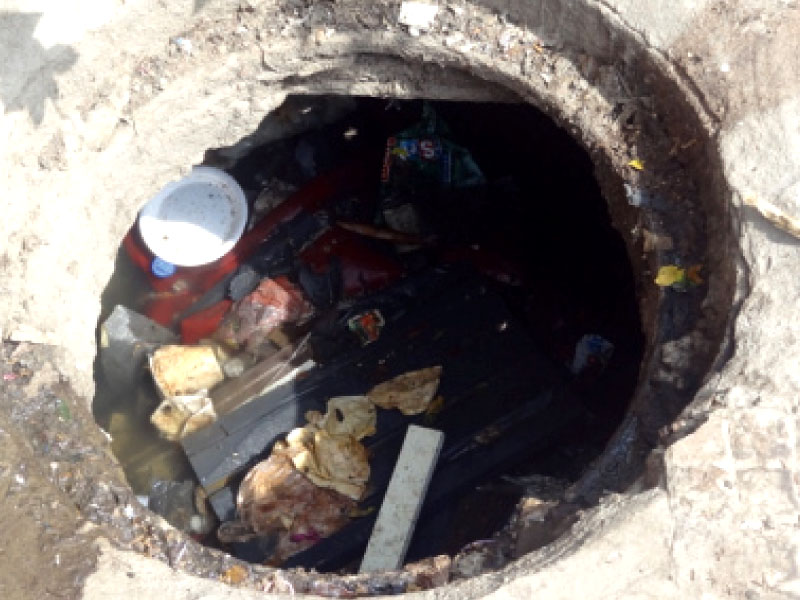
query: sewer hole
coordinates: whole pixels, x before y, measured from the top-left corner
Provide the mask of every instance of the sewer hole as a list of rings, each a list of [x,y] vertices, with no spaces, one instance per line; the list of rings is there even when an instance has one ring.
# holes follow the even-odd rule
[[[645,345],[633,273],[623,239],[612,223],[589,156],[569,135],[531,105],[305,96],[291,98],[267,117],[256,132],[232,148],[209,149],[202,164],[226,171],[242,189],[248,206],[248,235],[262,227],[264,236],[235,264],[222,259],[208,267],[180,267],[153,276],[153,258],[136,223],[122,246],[102,302],[95,419],[112,437],[112,448],[139,500],[203,543],[252,562],[344,573],[357,572],[410,424],[444,432],[444,440],[404,561],[411,562],[497,539],[527,496],[556,497],[599,455],[624,416],[637,382]],[[301,486],[245,511],[235,503],[246,473],[269,456],[293,428],[306,425],[309,411],[325,412],[329,398],[359,396],[402,374],[441,366],[436,388],[410,416],[395,408],[377,408],[375,432],[361,439],[370,470],[367,482],[341,445],[320,465],[321,444],[304,448],[311,455],[283,485]],[[206,349],[213,364],[208,396],[218,418],[212,423],[200,417],[203,392],[193,407],[164,401],[153,376],[157,369],[182,368],[180,353],[158,367],[157,348],[170,343]],[[278,308],[251,302],[254,284],[263,294],[281,297]],[[331,423],[348,424],[347,409],[333,407]],[[118,309],[122,306],[161,323],[163,330]],[[172,224],[198,226],[202,217],[175,217]],[[198,391],[178,381],[171,389],[185,395]],[[282,477],[275,469],[261,474],[273,483]],[[162,420],[162,432],[150,420],[156,411]],[[204,373],[180,371],[179,376],[203,378]],[[265,278],[279,286],[262,290]]]

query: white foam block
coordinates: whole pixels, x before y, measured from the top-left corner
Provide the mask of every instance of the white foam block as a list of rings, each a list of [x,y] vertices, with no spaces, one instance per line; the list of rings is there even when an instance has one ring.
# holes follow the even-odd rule
[[[443,443],[444,435],[441,431],[410,425],[407,431],[406,436],[360,568],[360,573],[399,569],[402,565]]]

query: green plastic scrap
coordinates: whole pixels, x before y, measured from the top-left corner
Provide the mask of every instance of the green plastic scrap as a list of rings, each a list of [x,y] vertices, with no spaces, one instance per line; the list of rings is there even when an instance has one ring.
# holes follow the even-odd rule
[[[60,398],[56,398],[56,405],[60,421],[70,421],[72,417],[70,408],[66,401]]]

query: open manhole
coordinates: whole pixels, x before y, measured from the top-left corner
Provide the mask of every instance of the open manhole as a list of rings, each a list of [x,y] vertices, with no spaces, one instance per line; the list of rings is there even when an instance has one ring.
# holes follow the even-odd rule
[[[175,525],[242,559],[330,571],[357,570],[409,423],[443,431],[445,439],[406,557],[409,562],[441,554],[454,555],[475,540],[488,540],[505,528],[523,495],[563,493],[601,452],[624,416],[637,382],[644,346],[635,279],[622,236],[614,227],[587,154],[546,116],[527,104],[397,101],[371,98],[291,97],[278,112],[282,118],[304,120],[304,130],[232,157],[220,150],[208,152],[206,163],[222,167],[237,180],[250,202],[252,232],[262,231],[258,249],[238,267],[195,281],[203,267],[185,268],[161,281],[145,271],[154,259],[135,228],[127,239],[105,297],[104,318],[119,304],[152,317],[179,335],[183,344],[213,343],[228,377],[210,390],[218,421],[186,436],[168,428],[186,417],[170,404],[160,436],[150,419],[160,402],[150,373],[140,368],[125,381],[137,343],[153,351],[166,333],[130,339],[118,312],[101,330],[103,383],[94,404],[133,490]],[[365,486],[341,504],[358,517],[332,525],[299,511],[291,528],[223,534],[238,514],[235,500],[243,476],[294,428],[304,425],[307,410],[325,412],[329,398],[362,395],[379,383],[425,367],[441,367],[439,386],[413,413],[378,409],[376,432],[364,439],[372,471]],[[251,299],[258,281],[289,281],[314,314],[280,326],[266,308],[253,321]],[[264,389],[302,365],[305,370],[266,394]],[[255,273],[245,291],[235,290],[238,280]],[[193,505],[201,493],[210,500],[199,509]],[[305,511],[333,511],[310,502]],[[164,431],[181,442],[163,440]],[[239,334],[236,328],[262,328]]]
[[[493,569],[556,538],[588,500],[575,494],[615,435],[622,452],[642,455],[654,441],[631,429],[631,410],[660,424],[682,407],[683,392],[700,381],[673,381],[672,406],[636,407],[633,394],[645,384],[654,341],[672,334],[655,316],[660,308],[652,258],[687,269],[679,225],[662,221],[660,231],[644,227],[635,215],[647,194],[617,181],[603,183],[623,193],[610,202],[597,182],[598,168],[576,140],[530,104],[395,100],[337,96],[292,96],[259,127],[273,136],[264,144],[256,134],[234,147],[208,150],[203,164],[226,171],[243,189],[249,208],[249,232],[257,232],[259,242],[225,269],[178,267],[175,275],[154,276],[153,257],[135,224],[119,253],[116,269],[103,298],[100,357],[94,412],[140,501],[200,542],[248,562],[331,573],[357,573],[409,424],[443,431],[444,442],[403,561],[409,563],[441,555],[459,557],[452,574],[466,576]],[[262,486],[261,520],[236,499],[247,473],[268,458],[291,430],[308,424],[308,411],[326,412],[328,399],[366,395],[376,385],[425,367],[441,367],[437,388],[412,414],[378,407],[375,431],[363,439],[370,475],[354,493],[328,465],[312,465],[313,482],[326,492],[301,507],[275,506],[309,496],[315,484],[268,478]],[[150,418],[162,401],[143,357],[167,343],[213,348],[222,381],[207,391],[218,417],[180,431],[188,415],[169,404],[160,435]],[[703,275],[669,289],[670,326],[690,329],[702,312]],[[268,307],[253,315],[252,299],[268,280],[303,297],[305,314],[273,322]],[[172,332],[139,322],[119,306],[153,317]],[[673,377],[698,376],[684,361]],[[347,453],[327,459],[347,472]],[[619,485],[630,484],[630,475],[621,471]]]
[[[326,67],[282,82],[293,94],[234,146],[207,148],[201,165],[228,173],[242,189],[248,205],[248,229],[242,238],[259,241],[217,270],[156,264],[135,223],[120,249],[114,274],[102,297],[100,344],[94,412],[139,500],[171,523],[160,550],[143,549],[199,574],[217,576],[233,562],[253,579],[268,578],[274,589],[345,596],[411,591],[495,570],[558,539],[576,535],[569,528],[608,491],[625,492],[644,477],[646,460],[718,362],[732,293],[733,268],[726,250],[727,222],[714,154],[693,111],[645,60],[631,63],[635,84],[611,67],[571,55],[597,89],[570,71],[558,92],[543,92],[562,64],[544,65],[540,80],[522,82],[478,61],[468,69],[433,68],[375,49],[349,62],[326,58]],[[375,432],[362,438],[370,470],[365,482],[330,485],[336,474],[312,464],[304,476],[306,507],[258,505],[266,516],[259,529],[237,502],[247,474],[270,457],[290,432],[327,410],[330,398],[361,396],[402,374],[439,366],[437,385],[413,414],[378,406]],[[444,440],[400,569],[356,576],[410,424],[442,431]],[[207,392],[217,418],[185,433],[174,404],[166,420],[178,440],[167,440],[150,421],[161,400],[145,359],[165,343],[206,347],[225,379]],[[304,309],[248,346],[247,318],[238,312],[248,292],[267,279],[302,297]],[[394,76],[410,89],[421,71],[427,84],[394,98],[389,87],[361,95],[347,95],[360,82]],[[118,306],[144,314],[167,328],[149,340],[154,328],[133,321]],[[323,518],[333,492],[340,493],[335,526]],[[127,326],[147,333],[118,341]],[[673,280],[655,285],[663,266]],[[546,59],[538,44],[530,62]]]

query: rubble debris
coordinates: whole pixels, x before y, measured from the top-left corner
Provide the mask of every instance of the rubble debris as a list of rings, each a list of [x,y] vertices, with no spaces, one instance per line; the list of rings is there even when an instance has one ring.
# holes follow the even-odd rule
[[[444,434],[440,431],[410,425],[406,433],[405,439],[364,556],[360,568],[361,573],[377,571],[394,570],[402,566],[420,511],[444,441]]]
[[[237,507],[240,520],[252,530],[253,535],[278,534],[278,544],[271,561],[280,565],[287,558],[335,532],[348,522],[348,514],[356,505],[352,499],[331,489],[317,486],[296,468],[287,454],[278,451],[251,469],[241,484],[237,498]]]
[[[157,387],[164,398],[185,395],[195,394],[203,390],[208,390],[225,378],[218,361],[214,348],[210,346],[197,346],[165,345],[154,351],[150,358],[150,369]]]
[[[269,582],[268,592],[290,592],[298,594],[310,594],[332,598],[352,598],[356,597],[394,595],[431,589],[436,586],[445,584],[450,579],[451,561],[450,556],[439,555],[408,564],[400,571],[388,572],[379,572],[350,575],[325,576],[324,574],[280,571]]]
[[[200,430],[216,421],[217,417],[211,399],[205,394],[173,396],[165,399],[152,414],[151,422],[165,439],[172,441],[178,441],[190,434]]]
[[[521,398],[517,388],[542,390],[542,386],[553,385],[553,366],[534,350],[528,337],[496,294],[474,292],[482,279],[467,270],[448,268],[423,271],[342,311],[343,316],[334,320],[332,326],[312,333],[310,345],[319,364],[291,383],[255,398],[228,414],[221,414],[219,422],[181,441],[201,485],[211,494],[212,504],[220,518],[226,518],[232,508],[231,494],[220,492],[236,482],[236,476],[262,456],[263,451],[293,428],[304,425],[297,420],[308,411],[324,411],[329,398],[364,392],[378,382],[441,359],[445,371],[451,368],[456,376],[443,380],[441,393],[448,398],[448,408],[438,415],[437,427],[455,426],[468,428],[459,435],[466,435],[503,406],[487,399],[503,393],[507,399]],[[380,491],[386,484],[402,440],[396,437],[408,418],[399,411],[378,412],[385,425],[374,438],[364,441],[370,448],[379,442],[395,449],[374,452],[370,487]],[[347,332],[346,321],[350,314],[358,314],[373,302],[381,306],[387,324],[377,342],[361,347]],[[506,331],[498,331],[497,322],[508,322]],[[231,384],[227,381],[211,392],[213,398],[219,389]],[[471,324],[468,333],[462,328],[465,321]],[[539,406],[536,394],[529,398]],[[481,347],[481,354],[470,351]]]
[[[268,335],[281,324],[289,322],[297,322],[309,318],[313,313],[313,308],[304,297],[302,292],[285,277],[279,277],[275,279],[264,279],[255,291],[234,304],[215,335],[216,339],[233,350],[244,349],[256,355],[264,351],[260,348],[267,340]]]
[[[358,440],[375,432],[376,417],[374,405],[364,397],[342,397],[331,399],[325,416],[313,411],[308,413],[309,425],[290,431],[285,440],[275,443],[269,458],[250,470],[242,483],[237,499],[239,521],[222,527],[221,539],[231,541],[245,541],[249,540],[248,527],[253,536],[268,532],[277,533],[278,537],[271,561],[276,564],[326,537],[344,525],[357,510],[356,504],[347,504],[342,498],[358,501],[363,495],[370,471],[365,448]],[[279,501],[286,501],[308,489],[307,481],[319,489],[333,490],[327,494],[318,491],[307,496],[303,505],[292,504],[290,508],[278,505]],[[286,458],[294,470],[289,472]],[[243,523],[244,529],[236,524]]]
[[[404,415],[415,415],[424,412],[435,396],[442,370],[440,365],[402,374],[389,381],[377,385],[368,392],[367,396],[376,406],[386,409],[398,408]]]
[[[117,391],[130,389],[136,385],[143,372],[147,357],[147,353],[164,344],[177,343],[177,337],[173,332],[131,309],[118,305],[100,327],[100,361],[104,378],[112,389]]]

